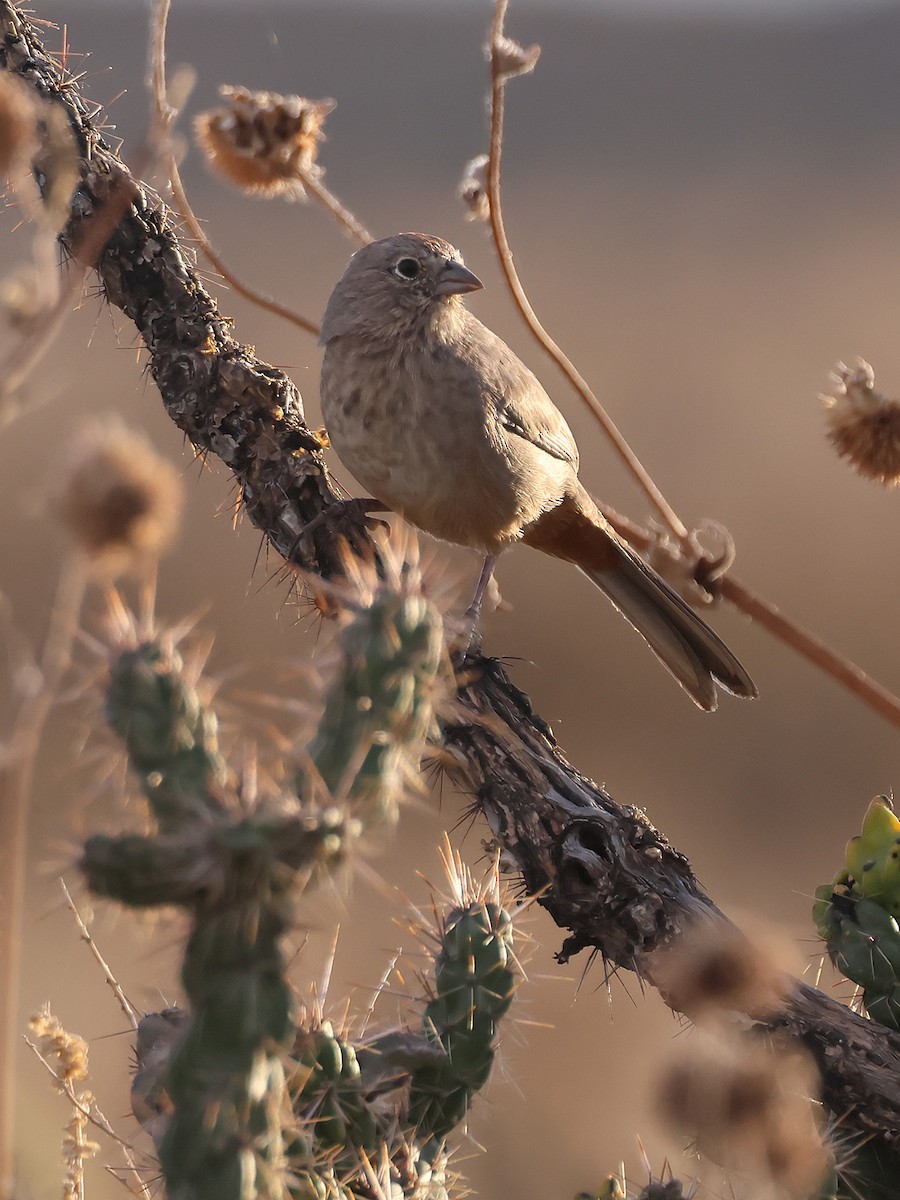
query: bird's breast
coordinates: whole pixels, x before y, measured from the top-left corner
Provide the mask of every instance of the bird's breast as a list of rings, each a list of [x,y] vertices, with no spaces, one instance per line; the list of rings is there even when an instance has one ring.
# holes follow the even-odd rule
[[[479,396],[452,379],[431,373],[432,361],[411,362],[408,356],[365,354],[331,343],[326,350],[322,374],[321,403],[329,439],[342,462],[371,494],[429,533],[444,540],[494,551],[519,537],[522,525],[521,497],[506,454],[490,425],[489,416]]]

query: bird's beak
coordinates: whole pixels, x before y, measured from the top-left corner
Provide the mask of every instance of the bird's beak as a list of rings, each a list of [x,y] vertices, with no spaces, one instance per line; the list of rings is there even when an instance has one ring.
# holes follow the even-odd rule
[[[468,293],[480,289],[484,286],[478,277],[461,263],[449,258],[442,269],[436,289],[436,294],[440,296],[448,296]]]

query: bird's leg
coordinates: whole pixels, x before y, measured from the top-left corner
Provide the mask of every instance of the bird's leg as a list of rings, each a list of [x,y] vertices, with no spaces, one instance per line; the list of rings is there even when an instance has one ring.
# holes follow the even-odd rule
[[[466,619],[477,625],[486,591],[492,577],[498,556],[497,554],[487,554],[484,558],[480,575],[473,598],[465,614]]]

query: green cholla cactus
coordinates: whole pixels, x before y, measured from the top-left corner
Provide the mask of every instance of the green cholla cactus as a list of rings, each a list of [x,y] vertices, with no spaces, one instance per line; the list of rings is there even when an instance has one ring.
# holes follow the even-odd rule
[[[437,1145],[424,1157],[407,1114],[375,1107],[390,1085],[372,1080],[384,1070],[384,1060],[364,1081],[356,1049],[326,1022],[297,1032],[280,944],[304,889],[343,862],[365,823],[394,817],[433,726],[433,699],[443,654],[441,620],[414,573],[395,563],[386,573],[392,577],[365,596],[340,636],[341,659],[294,795],[270,799],[248,812],[235,792],[235,777],[216,746],[216,717],[204,707],[178,653],[162,641],[150,638],[117,654],[105,694],[109,722],[121,738],[159,826],[154,835],[92,836],[83,847],[82,867],[91,890],[135,907],[179,904],[191,917],[181,976],[192,1010],[183,1030],[139,1065],[134,1108],[156,1138],[170,1200],[281,1200],[289,1195],[311,1200],[344,1200],[369,1191],[366,1171],[387,1169],[390,1189],[420,1200],[443,1200],[446,1189]],[[434,1040],[408,1034],[389,1070],[410,1082],[421,1067],[439,1057],[458,1063],[448,1079],[457,1122],[489,1071],[494,1021],[509,1004],[512,972],[495,974],[497,991],[487,1029],[485,966],[479,966],[474,1006],[477,1054],[457,996],[466,974],[449,953],[438,962],[437,993],[446,1012],[428,1017]],[[509,919],[499,908],[482,905],[484,919],[498,927],[488,936],[507,944]],[[460,914],[448,920],[444,930],[463,954]],[[428,1125],[428,1137],[442,1137],[456,1123],[445,1115]],[[466,935],[473,952],[483,933]],[[296,1055],[288,1075],[284,1052]],[[370,1065],[380,1055],[365,1046]],[[455,1026],[446,1025],[453,1002]],[[490,953],[478,946],[479,964]]]
[[[862,1000],[869,1017],[891,1028],[900,1031],[900,927],[896,918],[900,912],[900,823],[887,797],[876,797],[868,807],[861,834],[847,842],[845,864],[832,883],[817,888],[812,913],[819,936],[825,941],[829,956],[840,972],[863,988]],[[862,1197],[866,1200],[883,1200],[900,1195],[900,1154],[883,1144],[872,1142],[852,1152],[846,1166],[840,1163],[815,1200],[848,1200]]]
[[[825,942],[830,957],[840,971],[863,988],[863,1002],[870,1016],[894,1029],[900,1029],[900,928],[895,918],[900,910],[900,823],[886,797],[877,797],[870,803],[860,835],[850,840],[846,848],[846,866],[838,874],[833,883],[817,888],[813,916],[818,932]]]
[[[863,1003],[871,1018],[896,1030],[900,1030],[900,929],[896,920],[875,902],[855,895],[849,889],[831,891],[830,885],[817,890],[818,928],[826,930],[826,941],[829,954],[836,967],[847,977],[863,987]]]
[[[178,652],[149,640],[135,648],[123,651],[113,663],[106,693],[106,716],[110,725],[123,741],[132,768],[136,772],[162,831],[208,816],[211,810],[222,811],[215,794],[226,782],[227,771],[216,745],[216,721],[214,715],[204,708],[196,691],[185,678],[184,665]]]
[[[435,994],[425,1009],[424,1026],[426,1042],[445,1054],[412,1070],[409,1115],[417,1134],[426,1144],[426,1156],[437,1151],[445,1135],[465,1117],[473,1094],[485,1084],[493,1062],[498,1021],[510,1007],[516,982],[511,955],[512,923],[508,913],[495,901],[477,901],[449,912],[441,934],[441,949],[435,965]]]
[[[311,1128],[312,1142],[317,1153],[331,1154],[338,1151],[337,1164],[346,1167],[357,1162],[360,1149],[371,1155],[378,1143],[378,1126],[366,1096],[356,1050],[350,1043],[336,1035],[331,1022],[323,1020],[317,1028],[298,1032],[294,1047],[296,1062],[289,1081],[293,1107],[304,1128]]]
[[[442,653],[442,624],[436,609],[416,589],[384,589],[348,623],[340,638],[341,665],[333,678],[317,733],[310,747],[310,761],[330,794],[368,822],[396,819],[398,800],[408,791],[434,720],[433,701]],[[311,781],[301,772],[297,787],[301,795],[308,791]]]

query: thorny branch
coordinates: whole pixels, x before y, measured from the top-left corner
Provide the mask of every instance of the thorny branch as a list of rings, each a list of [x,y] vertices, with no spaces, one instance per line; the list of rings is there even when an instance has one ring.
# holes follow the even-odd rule
[[[653,983],[653,956],[695,919],[726,920],[699,885],[686,858],[674,849],[638,809],[622,806],[566,762],[549,729],[497,662],[475,656],[466,662],[459,689],[460,709],[444,732],[447,747],[497,839],[520,868],[525,884],[568,935],[560,957],[566,959],[584,948],[599,953],[612,965],[637,971]],[[285,562],[328,579],[341,573],[342,540],[359,553],[371,552],[371,542],[358,511],[337,508],[319,442],[304,423],[301,399],[292,381],[235,341],[211,297],[203,289],[158,200],[135,181],[133,201],[102,253],[97,269],[108,299],[134,321],[148,349],[151,370],[169,414],[202,454],[215,453],[235,474],[248,515]],[[823,1074],[826,1103],[848,1133],[900,1142],[900,1036],[873,1024],[813,988],[796,981],[783,1008],[770,1024],[801,1040],[815,1055]],[[0,65],[17,73],[40,93],[65,106],[84,157],[83,175],[63,241],[71,246],[84,222],[106,202],[114,182],[125,170],[100,137],[76,86],[61,88],[59,73],[24,14],[8,0],[0,0]]]

